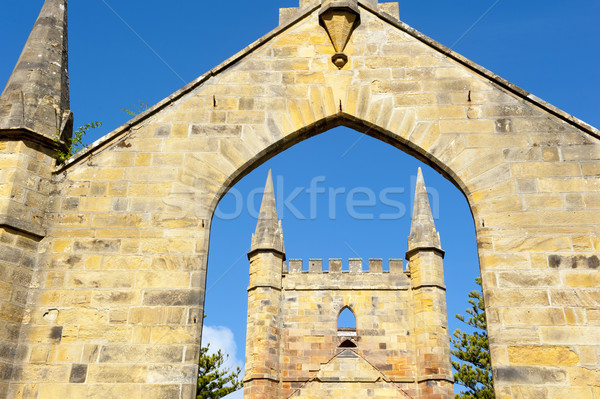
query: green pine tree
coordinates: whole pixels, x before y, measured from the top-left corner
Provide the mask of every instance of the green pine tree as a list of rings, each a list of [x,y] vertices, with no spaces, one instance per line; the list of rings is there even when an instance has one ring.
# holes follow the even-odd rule
[[[229,355],[225,355],[219,350],[214,354],[208,354],[209,345],[200,349],[199,375],[198,382],[197,399],[216,399],[221,398],[241,388],[243,384],[239,379],[241,370],[238,366],[234,372],[221,367]]]
[[[467,319],[462,315],[456,315],[457,319],[472,327],[473,332],[467,333],[457,329],[454,333],[454,338],[451,338],[451,343],[454,348],[451,352],[459,361],[452,361],[452,366],[456,371],[454,375],[455,383],[464,386],[467,390],[455,395],[455,399],[491,399],[495,398],[493,386],[492,373],[487,332],[487,324],[483,296],[481,290],[481,278],[477,277],[476,282],[480,288],[472,291],[468,294],[470,307],[466,311],[469,315]]]

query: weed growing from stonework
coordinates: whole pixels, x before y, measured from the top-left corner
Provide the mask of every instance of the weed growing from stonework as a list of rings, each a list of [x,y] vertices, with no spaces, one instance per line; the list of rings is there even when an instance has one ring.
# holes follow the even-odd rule
[[[128,114],[133,117],[134,117],[150,108],[146,101],[145,102],[140,99],[138,104],[134,104],[132,107],[133,109],[122,107],[120,109]]]
[[[200,352],[199,373],[197,395],[197,399],[216,399],[221,398],[241,388],[243,384],[239,379],[241,370],[238,366],[235,371],[221,368],[229,355],[225,355],[219,350],[214,354],[208,354],[209,344],[205,347],[201,347]]]
[[[69,158],[73,155],[82,150],[88,147],[83,144],[83,140],[90,129],[94,129],[102,126],[102,122],[97,121],[95,122],[87,123],[73,131],[73,135],[68,141],[66,150],[59,141],[58,136],[56,140],[58,145],[58,149],[56,150],[57,158],[57,162],[60,164],[65,162]]]
[[[455,395],[455,399],[494,399],[494,394],[492,373],[487,332],[487,324],[483,296],[481,290],[481,278],[477,277],[475,281],[480,286],[479,290],[473,290],[468,294],[470,307],[466,311],[469,315],[467,319],[462,315],[455,315],[458,320],[472,327],[473,333],[467,333],[457,329],[450,340],[454,349],[450,352],[460,361],[452,361],[452,366],[456,371],[454,375],[455,383],[464,386],[467,390]]]

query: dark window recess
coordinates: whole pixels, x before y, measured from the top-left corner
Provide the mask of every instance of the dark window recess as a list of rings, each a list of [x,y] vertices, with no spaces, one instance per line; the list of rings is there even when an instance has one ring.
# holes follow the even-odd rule
[[[338,346],[341,348],[356,348],[357,346],[355,343],[350,340],[345,340]]]

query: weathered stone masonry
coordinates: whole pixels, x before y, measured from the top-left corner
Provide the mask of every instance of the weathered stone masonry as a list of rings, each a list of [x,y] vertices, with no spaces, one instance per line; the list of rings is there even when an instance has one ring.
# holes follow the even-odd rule
[[[407,258],[411,267],[405,272],[402,259],[391,259],[385,272],[382,259],[370,259],[364,271],[361,259],[348,259],[348,270],[342,270],[342,259],[330,259],[326,271],[322,259],[311,259],[305,272],[302,260],[289,260],[286,265],[282,226],[277,217],[271,172],[267,179],[258,222],[249,254],[250,264],[250,284],[248,290],[248,319],[244,397],[248,399],[337,397],[342,398],[454,398],[442,260],[444,255],[434,223],[422,174],[419,168]],[[338,317],[344,308],[350,309],[357,319],[354,331],[338,329]]]
[[[225,191],[257,165],[298,142],[342,124],[378,138],[421,159],[446,176],[465,194],[474,215],[497,397],[600,398],[600,306],[599,254],[600,250],[600,132],[496,76],[400,22],[395,5],[366,0],[354,1],[361,22],[350,31],[343,53],[349,60],[340,70],[331,60],[336,51],[327,32],[320,24],[321,1],[302,0],[298,8],[281,10],[280,26],[255,43],[60,166],[54,164],[53,138],[58,131],[64,143],[70,132],[67,71],[66,0],[47,0],[0,102],[0,362],[0,398],[112,397],[149,398],[192,398],[194,392],[202,318],[207,248],[213,211]]]

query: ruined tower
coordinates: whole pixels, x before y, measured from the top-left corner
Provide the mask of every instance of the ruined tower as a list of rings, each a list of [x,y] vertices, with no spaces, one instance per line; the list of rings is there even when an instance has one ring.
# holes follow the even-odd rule
[[[410,267],[405,271],[401,259],[391,259],[385,271],[382,259],[370,259],[365,269],[361,259],[349,259],[345,269],[341,259],[330,259],[326,270],[321,259],[311,259],[305,271],[302,260],[291,259],[286,267],[281,224],[277,218],[271,171],[268,176],[257,226],[250,252],[250,285],[248,289],[248,317],[244,398],[249,399],[309,398],[320,397],[361,398],[369,397],[412,398],[451,398],[453,394],[443,272],[443,254],[438,233],[435,228],[422,174],[419,168],[407,258]],[[349,329],[340,324],[341,312],[350,310],[355,319],[355,325]]]

